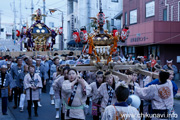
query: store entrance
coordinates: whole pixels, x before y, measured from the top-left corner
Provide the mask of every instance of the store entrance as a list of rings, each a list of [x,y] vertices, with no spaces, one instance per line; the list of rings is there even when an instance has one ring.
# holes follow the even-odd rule
[[[145,51],[144,50],[144,46],[140,47],[135,47],[136,52],[136,56],[144,56]]]

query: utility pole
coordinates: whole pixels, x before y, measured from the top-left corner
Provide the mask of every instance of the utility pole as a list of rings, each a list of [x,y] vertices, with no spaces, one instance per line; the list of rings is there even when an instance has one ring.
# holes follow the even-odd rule
[[[14,0],[13,4],[14,2],[14,39],[16,42],[16,11],[15,4],[15,0]]]
[[[1,10],[0,12],[0,40],[1,38]]]
[[[34,8],[33,4],[33,0],[31,0],[31,16],[33,14]],[[31,26],[33,23],[33,19],[31,19]]]
[[[21,0],[20,1],[20,6],[19,4],[20,8],[20,22],[19,29],[21,32],[22,24],[22,18],[21,5]]]
[[[45,0],[43,0],[43,13],[44,15],[43,20],[45,24],[45,16],[46,18],[45,13]]]
[[[63,12],[62,13],[62,35],[61,46],[61,50],[65,49],[64,48],[64,33],[63,30],[64,32],[63,21],[64,21]]]
[[[20,19],[19,30],[21,34],[22,30],[21,32],[22,27],[22,19],[21,6],[21,0],[20,1]],[[21,40],[20,46],[20,51],[22,51],[22,42]],[[19,38],[21,39],[21,37]],[[20,34],[20,36],[21,36],[21,35]]]

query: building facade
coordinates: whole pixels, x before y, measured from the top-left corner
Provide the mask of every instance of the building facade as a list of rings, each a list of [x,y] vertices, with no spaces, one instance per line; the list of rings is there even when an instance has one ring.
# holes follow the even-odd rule
[[[180,28],[179,30],[180,22],[180,1],[178,0],[123,0],[123,24],[125,24],[129,27],[130,33],[129,37],[124,45],[123,50],[126,56],[128,54],[133,54],[135,57],[139,55],[146,56],[150,56],[148,55],[153,54],[155,56],[159,56],[161,61],[162,65],[166,64],[166,60],[169,59],[173,59],[173,63],[178,66],[178,69],[180,67],[179,60],[180,53],[176,52],[180,49],[178,46],[180,45]]]
[[[8,39],[12,39],[12,35],[13,25],[12,23],[2,23],[1,26],[1,30],[0,39],[4,39],[2,40]]]
[[[89,18],[92,17],[96,17],[99,12],[100,6],[99,0],[68,0],[67,15],[67,30],[68,36],[67,38],[69,41],[72,40],[72,31],[75,29],[79,29],[83,26],[86,26],[86,30],[91,33],[92,31],[93,33],[93,25],[92,27],[93,20]],[[104,28],[109,30],[110,31],[111,31],[113,26],[116,26],[119,30],[121,27],[121,23],[120,19],[113,18],[120,12],[118,11],[122,11],[122,0],[101,0],[102,2],[102,8],[103,12],[107,18],[105,23]]]

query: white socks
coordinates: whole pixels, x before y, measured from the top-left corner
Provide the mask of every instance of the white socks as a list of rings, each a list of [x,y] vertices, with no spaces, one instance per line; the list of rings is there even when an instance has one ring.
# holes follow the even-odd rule
[[[41,107],[42,107],[42,104],[41,106],[40,101],[38,101],[38,106]]]
[[[56,111],[56,119],[59,119],[59,111]]]
[[[51,104],[54,105],[55,103],[55,101],[53,100],[51,100]]]

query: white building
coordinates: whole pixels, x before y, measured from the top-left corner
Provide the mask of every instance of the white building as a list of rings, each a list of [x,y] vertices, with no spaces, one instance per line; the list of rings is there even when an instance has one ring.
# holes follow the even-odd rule
[[[8,39],[12,39],[12,35],[13,23],[1,23],[1,28],[0,39],[5,39],[3,40]]]
[[[72,33],[73,29],[77,28],[78,29],[83,26],[86,26],[86,30],[89,32],[92,32],[93,30],[92,25],[91,27],[92,20],[88,17],[96,17],[100,10],[100,5],[99,0],[66,0],[68,1],[67,14],[67,37],[68,41],[72,39]],[[112,30],[113,26],[115,26],[119,29],[122,27],[121,22],[123,6],[123,0],[101,0],[102,2],[102,8],[103,12],[105,15],[105,17],[109,17],[106,20],[106,24],[104,25],[104,29],[108,29],[110,31]]]

